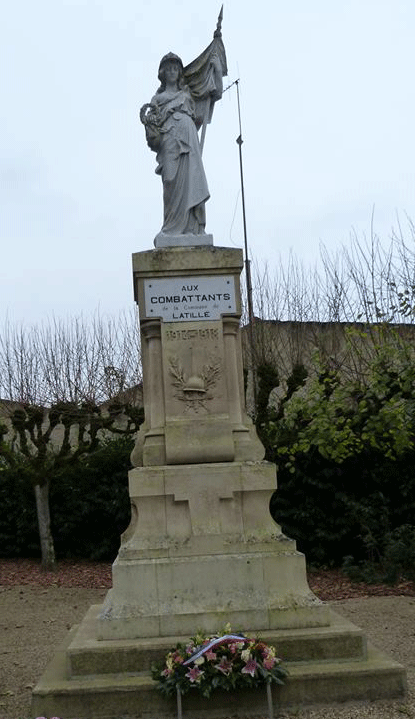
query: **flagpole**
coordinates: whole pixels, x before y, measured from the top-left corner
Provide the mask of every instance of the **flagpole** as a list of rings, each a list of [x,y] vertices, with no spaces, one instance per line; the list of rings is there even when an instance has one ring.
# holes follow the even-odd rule
[[[209,96],[209,97],[206,104],[205,111],[204,115],[200,141],[200,151],[202,155],[203,153],[204,143],[205,141],[206,131],[211,105],[211,96]]]
[[[254,322],[253,304],[252,297],[252,288],[250,262],[248,255],[247,227],[246,222],[246,213],[243,170],[242,151],[242,146],[243,142],[242,135],[241,117],[239,91],[239,78],[235,82],[237,93],[238,113],[239,121],[239,135],[236,141],[239,147],[240,176],[241,182],[242,211],[243,219],[245,258],[245,267],[247,291],[248,316],[249,320],[249,342],[250,346],[249,359],[249,363],[252,374],[253,393],[254,403],[254,414],[256,411],[257,400],[256,379],[256,375],[254,359],[254,332],[253,328]]]

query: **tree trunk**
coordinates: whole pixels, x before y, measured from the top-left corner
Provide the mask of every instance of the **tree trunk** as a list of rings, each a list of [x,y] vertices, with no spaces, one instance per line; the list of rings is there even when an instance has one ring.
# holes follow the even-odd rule
[[[35,492],[38,522],[41,550],[42,562],[42,566],[45,571],[51,571],[55,569],[55,555],[53,539],[50,526],[49,493],[49,483],[46,482],[42,485],[34,485]]]
[[[256,378],[253,369],[252,357],[250,357],[248,366],[247,375],[246,394],[245,398],[246,410],[248,416],[255,420],[256,414],[258,409],[256,405],[255,396],[256,395],[255,388],[255,382]]]

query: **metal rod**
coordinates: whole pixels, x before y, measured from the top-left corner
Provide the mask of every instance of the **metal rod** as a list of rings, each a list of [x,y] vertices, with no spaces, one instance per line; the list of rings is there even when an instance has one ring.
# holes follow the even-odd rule
[[[271,684],[267,683],[266,687],[267,695],[268,709],[269,719],[273,719],[274,714],[273,713],[273,702],[272,697]]]
[[[182,719],[182,700],[181,693],[179,687],[176,687],[177,703],[177,713],[178,719]]]
[[[243,217],[244,240],[245,254],[245,265],[247,292],[248,316],[249,320],[250,368],[252,373],[254,404],[254,411],[256,411],[257,398],[256,387],[256,375],[254,361],[254,335],[253,326],[254,320],[252,296],[252,287],[250,265],[250,261],[248,258],[248,244],[247,237],[246,214],[243,170],[242,149],[243,140],[242,135],[241,114],[239,92],[239,79],[235,81],[237,92],[239,127],[240,133],[236,141],[239,147],[240,174],[241,182],[242,211]]]
[[[206,103],[204,116],[201,135],[200,142],[200,149],[202,155],[203,151],[206,133],[207,124],[210,111],[211,102],[211,98],[210,95]]]

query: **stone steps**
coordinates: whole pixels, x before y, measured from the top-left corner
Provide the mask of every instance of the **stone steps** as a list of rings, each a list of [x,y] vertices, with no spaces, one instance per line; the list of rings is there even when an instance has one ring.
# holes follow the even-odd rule
[[[90,675],[146,671],[150,669],[152,662],[162,657],[178,642],[186,642],[188,637],[167,637],[126,640],[96,640],[97,617],[101,606],[95,605],[90,608],[81,624],[76,631],[68,648],[68,672],[71,677]],[[336,613],[330,612],[330,626],[306,629],[286,630],[276,630],[259,632],[259,636],[268,643],[276,647],[278,655],[287,662],[316,660],[320,662],[326,660],[359,660],[366,656],[366,642],[363,631]]]
[[[176,701],[165,699],[157,690],[147,668],[156,657],[164,655],[180,638],[175,637],[139,640],[96,641],[94,633],[94,624],[99,607],[92,607],[80,626],[73,628],[34,690],[32,708],[33,716],[61,716],[67,719],[105,719],[119,717],[167,719],[176,715]],[[400,697],[406,692],[405,668],[367,644],[362,631],[332,611],[330,627],[295,630],[282,630],[262,633],[261,638],[277,646],[277,653],[285,659],[289,676],[284,687],[273,687],[274,706],[367,700]],[[262,690],[233,693],[215,693],[210,700],[203,699],[195,692],[183,697],[183,715],[195,718],[229,716],[229,712],[242,715],[267,713],[266,691]]]

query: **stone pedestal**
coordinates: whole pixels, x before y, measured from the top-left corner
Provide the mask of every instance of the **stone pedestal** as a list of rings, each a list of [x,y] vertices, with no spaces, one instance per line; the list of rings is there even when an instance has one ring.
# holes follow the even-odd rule
[[[212,246],[213,244],[213,235],[209,234],[201,234],[195,235],[191,234],[173,235],[167,235],[161,231],[154,239],[154,246],[157,248],[170,248],[173,246],[179,247]]]
[[[180,635],[192,635],[197,627],[213,633],[229,622],[237,630],[247,627],[261,631],[272,629],[329,625],[327,608],[310,591],[306,583],[304,556],[296,551],[295,543],[284,536],[269,514],[269,498],[275,488],[275,466],[266,462],[235,462],[218,464],[182,465],[134,469],[130,474],[130,495],[134,507],[132,523],[123,537],[118,557],[113,567],[113,588],[108,594],[99,617],[99,637],[103,639]]]
[[[327,610],[307,587],[304,558],[271,518],[268,505],[276,484],[275,466],[263,461],[264,449],[245,410],[239,324],[241,309],[239,279],[243,264],[241,250],[210,247],[175,248],[138,253],[133,256],[134,288],[140,311],[144,388],[145,416],[131,459],[136,467],[130,472],[131,524],[123,536],[119,553],[113,568],[113,589],[108,593],[98,620],[99,636],[103,640],[192,634],[197,627],[213,633],[229,621],[235,630],[261,630],[321,626],[329,624]]]
[[[132,455],[133,468],[129,474],[131,522],[121,539],[121,546],[113,568],[113,586],[101,607],[92,607],[78,629],[74,628],[33,692],[33,715],[59,715],[69,719],[112,719],[121,716],[173,717],[176,706],[159,695],[150,676],[151,661],[162,656],[178,641],[185,641],[199,629],[215,633],[230,621],[233,631],[260,632],[290,664],[287,685],[273,689],[275,703],[317,702],[398,696],[405,692],[405,670],[368,647],[360,630],[339,619],[308,589],[304,557],[270,517],[269,501],[276,488],[276,466],[264,461],[264,449],[245,410],[239,319],[241,313],[239,279],[243,263],[241,250],[207,247],[169,247],[133,255],[134,291],[140,309],[145,415]],[[210,702],[191,696],[185,702],[193,716],[229,716],[230,707],[243,716],[265,710],[265,693],[254,691],[233,696],[217,694]]]
[[[178,247],[133,254],[134,292],[140,311],[145,413],[145,421],[141,428],[132,460],[135,466],[207,463],[263,459],[264,450],[245,411],[243,375],[239,320],[241,310],[239,277],[243,266],[241,250],[208,246],[185,248]]]

